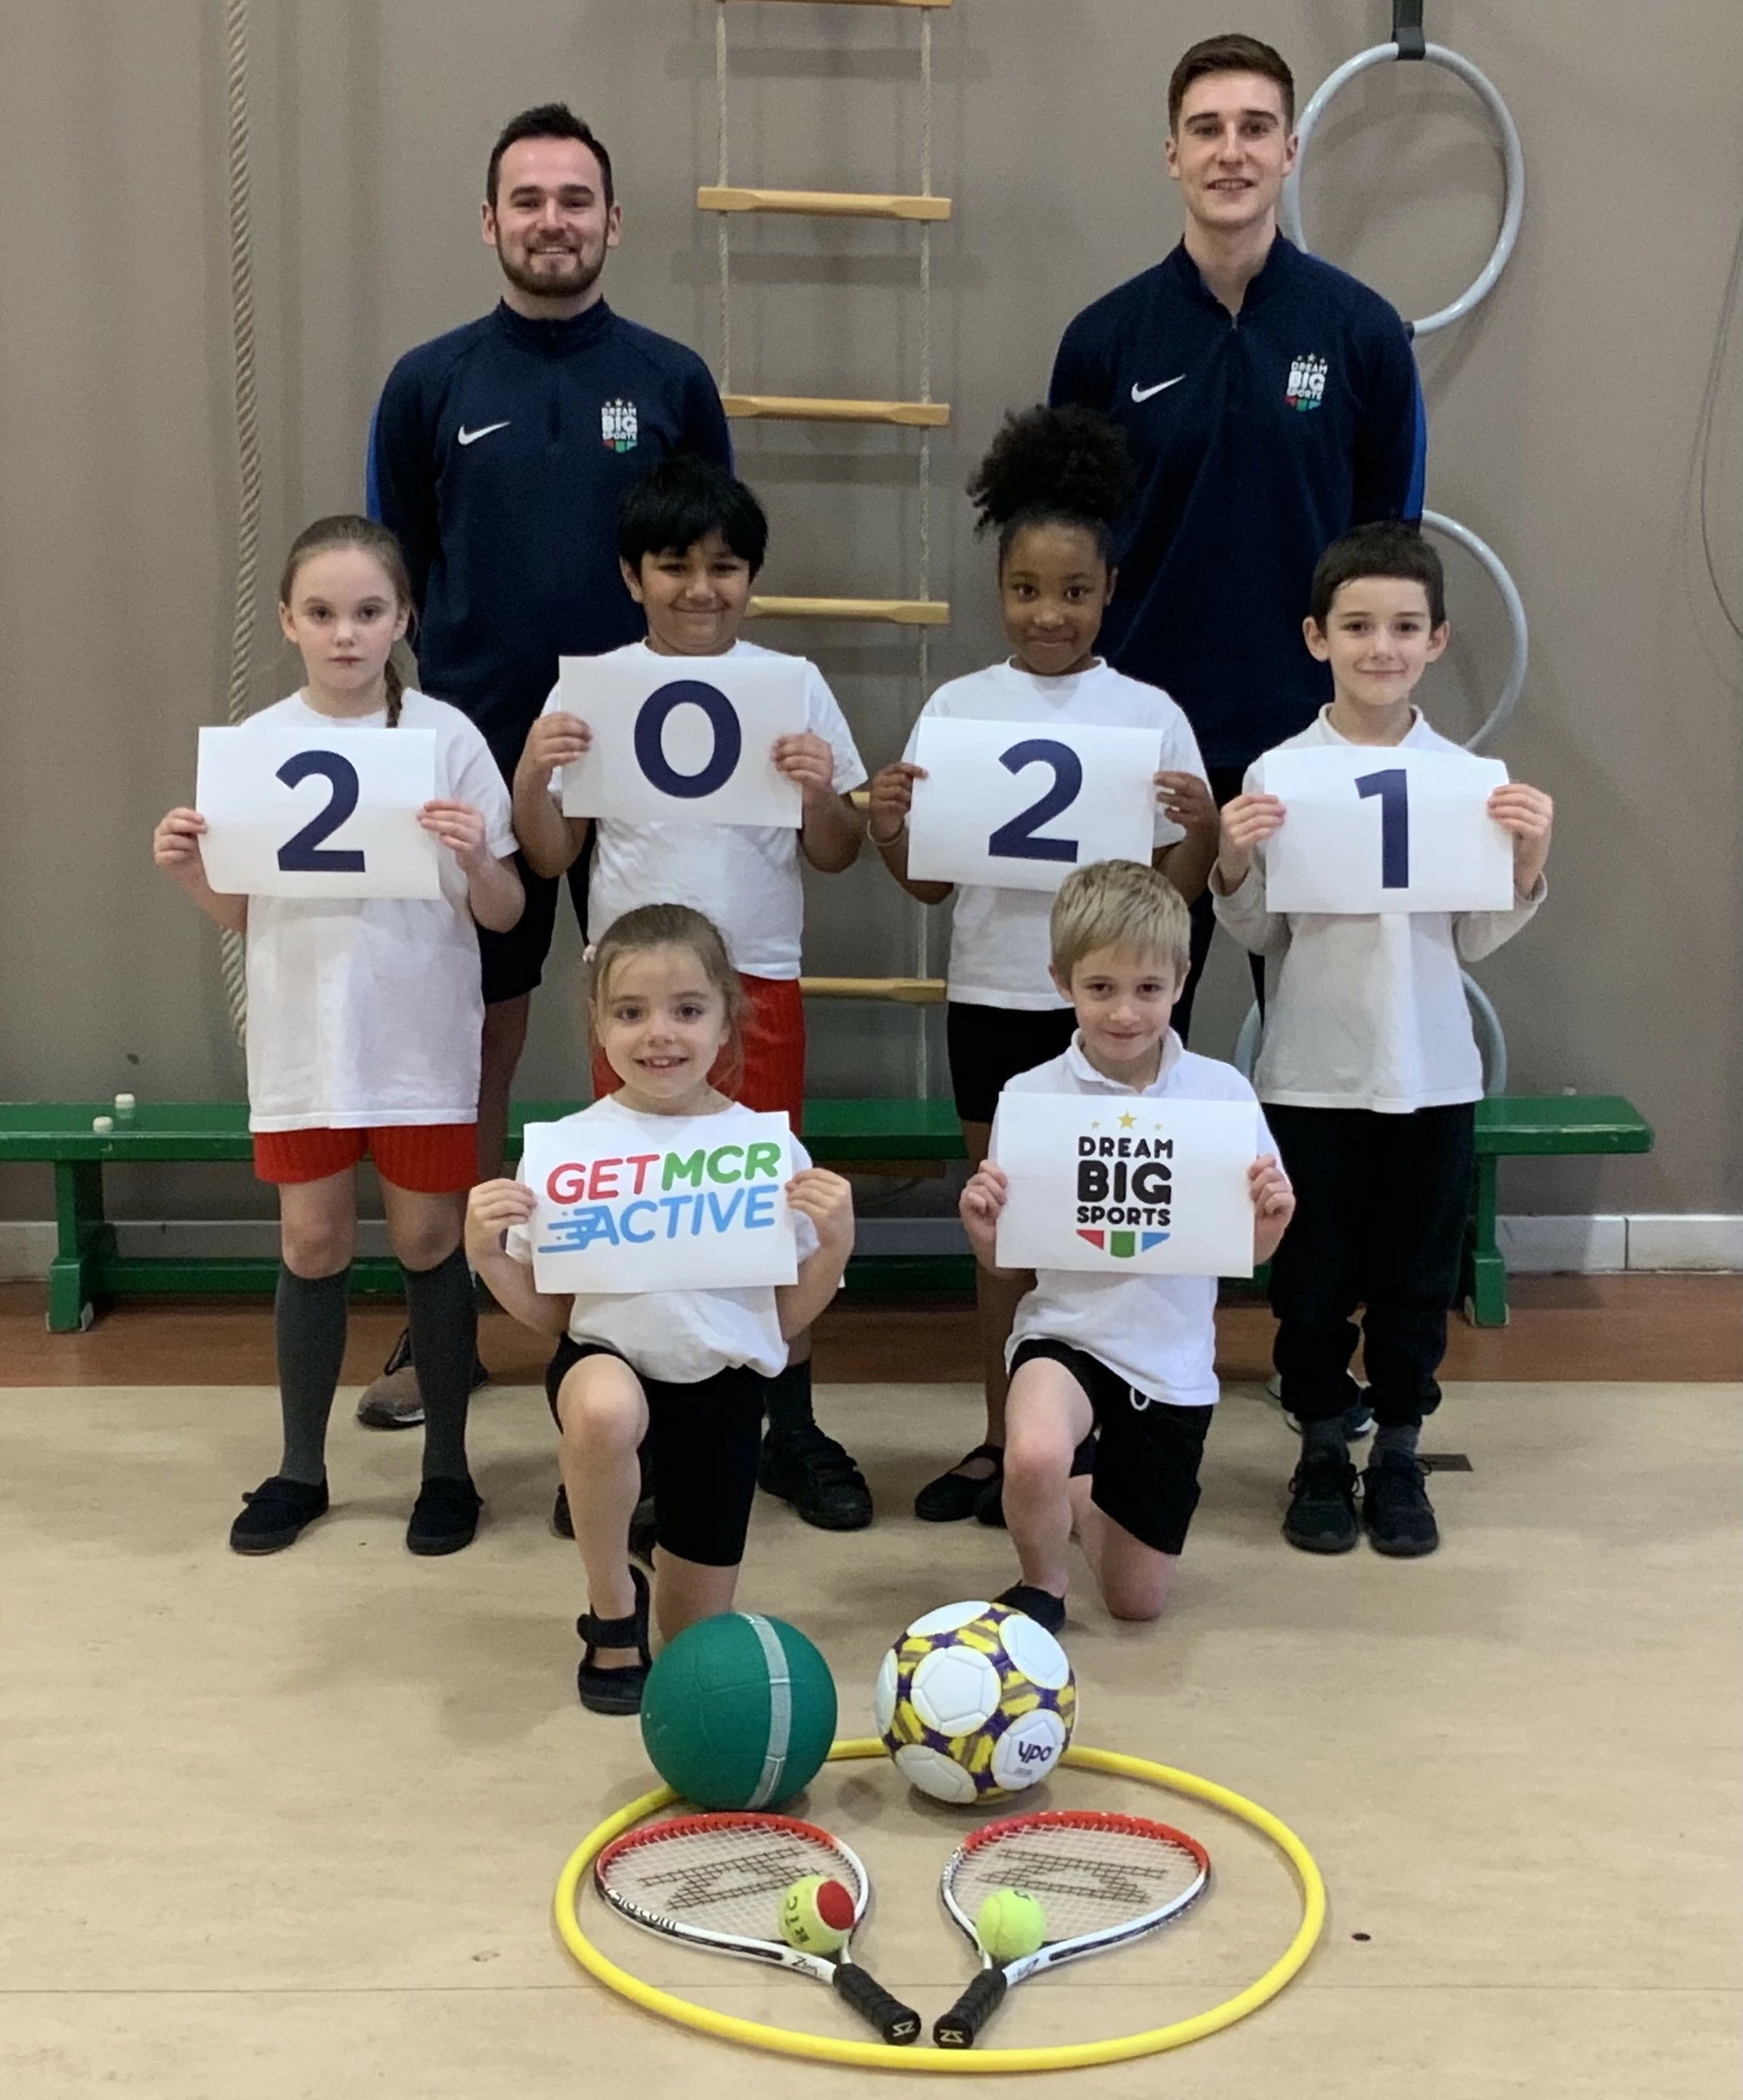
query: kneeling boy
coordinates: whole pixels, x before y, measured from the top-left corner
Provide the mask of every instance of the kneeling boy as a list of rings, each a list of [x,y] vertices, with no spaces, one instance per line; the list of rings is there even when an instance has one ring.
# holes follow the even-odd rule
[[[1279,1323],[1273,1351],[1284,1408],[1302,1424],[1303,1449],[1282,1529],[1290,1543],[1308,1552],[1342,1553],[1357,1543],[1357,1480],[1341,1419],[1358,1394],[1350,1373],[1357,1304],[1376,1440],[1361,1482],[1361,1520],[1375,1549],[1392,1557],[1420,1557],[1438,1545],[1438,1529],[1416,1453],[1420,1423],[1438,1406],[1447,1314],[1458,1278],[1474,1165],[1474,1107],[1484,1086],[1459,965],[1490,953],[1526,924],[1541,901],[1553,812],[1550,797],[1521,783],[1503,784],[1489,796],[1488,814],[1513,836],[1514,903],[1505,911],[1333,915],[1270,913],[1257,862],[1287,813],[1265,784],[1263,757],[1222,814],[1222,845],[1211,880],[1216,917],[1266,965],[1266,1020],[1254,1076],[1299,1198],[1298,1223],[1271,1268],[1270,1299]],[[1337,744],[1456,751],[1424,721],[1410,695],[1448,640],[1442,567],[1436,549],[1412,527],[1384,522],[1360,527],[1330,545],[1317,566],[1304,630],[1308,651],[1332,669],[1334,697],[1312,726],[1276,749]]]
[[[1219,1394],[1213,1365],[1216,1277],[1114,1274],[1042,1270],[1019,1306],[1007,1354],[1012,1374],[1003,1504],[1022,1577],[1000,1596],[1056,1633],[1065,1620],[1068,1546],[1074,1529],[1107,1608],[1116,1618],[1152,1620],[1163,1609],[1198,1496],[1198,1472],[1211,1410]],[[1061,888],[1050,915],[1051,975],[1075,1010],[1079,1030],[1064,1055],[1013,1079],[1004,1091],[1132,1099],[1253,1100],[1253,1089],[1232,1066],[1187,1052],[1168,1024],[1189,964],[1189,915],[1165,876],[1133,862],[1103,862],[1076,871]],[[1250,1168],[1255,1264],[1269,1259],[1291,1218],[1295,1200],[1260,1118],[1261,1154]],[[1007,1198],[995,1118],[988,1158],[964,1189],[960,1213],[977,1259],[996,1274],[995,1229]]]

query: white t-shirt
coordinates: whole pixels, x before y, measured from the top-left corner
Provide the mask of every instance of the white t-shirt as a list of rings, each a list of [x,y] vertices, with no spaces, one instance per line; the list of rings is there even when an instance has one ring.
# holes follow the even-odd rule
[[[787,1362],[787,1344],[780,1332],[774,1286],[575,1295],[567,1330],[575,1342],[601,1344],[618,1352],[640,1374],[666,1383],[699,1384],[723,1369],[745,1365],[767,1379],[775,1376]],[[661,1118],[634,1114],[611,1095],[558,1123],[558,1129],[573,1128],[585,1121],[602,1119],[625,1127],[625,1149],[660,1149]],[[528,1268],[533,1260],[531,1226],[512,1227],[505,1238],[505,1251]],[[801,1264],[818,1250],[819,1238],[811,1220],[794,1211],[797,1257]],[[795,1175],[811,1166],[810,1158],[796,1137],[791,1148]],[[723,1120],[742,1118],[752,1112],[734,1103],[719,1112]]]
[[[1161,689],[1126,677],[1099,659],[1082,673],[1044,677],[1007,661],[942,685],[924,705],[920,719],[930,717],[1048,726],[1065,721],[1092,726],[1154,729],[1160,748],[1154,768],[1206,774],[1193,731],[1181,708]],[[1056,990],[1048,975],[1051,893],[965,884],[956,888],[947,995],[951,1001],[1030,1011],[1056,1009],[1070,1004]],[[1172,845],[1185,835],[1157,810],[1154,846]],[[902,756],[915,763],[917,724]]]
[[[1265,958],[1265,1021],[1253,1079],[1260,1099],[1291,1106],[1361,1110],[1393,1114],[1479,1100],[1484,1092],[1480,1061],[1461,979],[1461,964],[1490,954],[1529,921],[1547,891],[1541,877],[1533,893],[1503,912],[1351,915],[1273,914],[1264,908],[1262,845],[1240,889],[1226,896],[1213,891],[1216,917],[1246,948]],[[1275,749],[1348,743],[1322,712],[1309,727]],[[1428,726],[1418,712],[1401,746],[1410,749],[1458,750]],[[1264,756],[1247,771],[1243,792],[1264,792]]]
[[[483,1008],[476,929],[469,907],[466,880],[452,853],[439,849],[440,899],[312,899],[250,897],[247,926],[247,1056],[251,1131],[470,1123],[477,1119]],[[410,690],[402,696],[401,725],[435,731],[435,798],[466,801],[483,814],[488,851],[502,858],[515,851],[509,792],[482,735],[455,707]],[[355,719],[333,718],[312,710],[298,693],[250,717],[244,729],[316,730],[333,737],[386,725],[386,709]]]
[[[598,820],[594,858],[589,883],[589,939],[594,942],[625,911],[654,902],[690,905],[711,918],[722,933],[735,968],[743,974],[770,979],[795,979],[800,975],[803,901],[797,829],[690,823],[628,823],[605,818]],[[834,757],[834,788],[844,796],[863,785],[867,776],[839,704],[816,665],[804,659],[807,729],[828,743]],[[674,659],[656,655],[642,641],[610,654],[661,669],[709,659]],[[726,655],[742,659],[766,658],[779,653],[739,640]],[[563,705],[559,687],[548,698],[543,712],[558,711]],[[560,776],[553,776],[553,792],[560,795]]]
[[[1090,1353],[1140,1393],[1178,1405],[1211,1405],[1219,1396],[1213,1362],[1217,1278],[1146,1274],[1111,1275],[1063,1270],[1041,1270],[1034,1289],[1020,1301],[1007,1352],[1008,1363],[1019,1343],[1030,1338],[1060,1340]],[[1158,1079],[1141,1092],[1144,1098],[1252,1101],[1254,1090],[1233,1066],[1189,1052],[1171,1029],[1166,1039]],[[1141,1092],[1100,1075],[1082,1053],[1080,1031],[1064,1055],[1012,1079],[1004,1092],[1070,1095],[1133,1096]],[[1277,1150],[1261,1114],[1255,1158]],[[998,1158],[999,1131],[995,1116],[989,1156]]]

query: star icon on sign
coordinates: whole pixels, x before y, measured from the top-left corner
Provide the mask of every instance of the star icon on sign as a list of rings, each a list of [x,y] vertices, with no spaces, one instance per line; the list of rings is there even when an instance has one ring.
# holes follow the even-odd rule
[[[1123,1129],[1132,1127],[1136,1119],[1132,1114],[1127,1113],[1122,1114],[1118,1120],[1119,1127]]]

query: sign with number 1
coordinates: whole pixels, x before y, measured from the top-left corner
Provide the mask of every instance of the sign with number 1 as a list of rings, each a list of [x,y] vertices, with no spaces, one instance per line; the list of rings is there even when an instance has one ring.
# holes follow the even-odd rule
[[[1339,744],[1269,752],[1262,761],[1264,788],[1284,802],[1286,818],[1264,848],[1266,902],[1273,911],[1336,915],[1506,910],[1513,902],[1511,840],[1485,811],[1489,794],[1508,779],[1504,764],[1463,752]]]
[[[559,698],[562,708],[589,725],[594,746],[584,758],[563,770],[562,807],[566,816],[605,817],[627,822],[687,822],[797,828],[802,818],[802,790],[774,768],[770,753],[776,738],[805,730],[805,660],[783,656],[666,658],[640,651],[560,660]]]
[[[271,729],[245,726],[201,730],[196,805],[209,826],[200,844],[205,874],[213,888],[223,893],[303,898],[435,899],[441,895],[438,841],[416,822],[417,813],[435,793],[435,732],[416,728]]]
[[[1151,860],[1156,817],[1154,775],[1160,763],[1160,735],[1155,730],[1063,723],[1023,725],[924,716],[918,725],[914,759],[928,777],[914,783],[907,871],[913,879],[1055,891],[1075,867],[1110,858]]]

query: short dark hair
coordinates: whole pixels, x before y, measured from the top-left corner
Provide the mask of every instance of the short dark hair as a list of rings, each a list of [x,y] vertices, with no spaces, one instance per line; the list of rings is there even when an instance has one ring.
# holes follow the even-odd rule
[[[1438,552],[1415,525],[1397,521],[1381,521],[1357,527],[1332,543],[1321,556],[1312,577],[1309,611],[1315,624],[1324,632],[1337,591],[1359,579],[1379,577],[1419,582],[1427,593],[1432,627],[1440,628],[1446,620],[1444,568]]]
[[[752,491],[724,467],[695,455],[678,454],[662,461],[625,488],[618,508],[618,553],[632,571],[638,573],[643,556],[686,549],[718,532],[733,553],[748,563],[753,576],[762,567],[769,532],[766,514]]]
[[[1186,90],[1197,81],[1213,74],[1235,73],[1255,73],[1275,82],[1282,93],[1286,130],[1294,130],[1295,100],[1294,77],[1288,64],[1273,47],[1245,33],[1230,33],[1204,39],[1191,46],[1176,64],[1169,82],[1167,101],[1168,126],[1171,135],[1178,130],[1181,108]]]
[[[528,108],[510,119],[496,139],[488,163],[485,201],[495,210],[501,160],[509,146],[532,138],[569,139],[584,145],[594,155],[601,170],[604,200],[608,210],[615,201],[612,169],[609,152],[586,122],[577,118],[566,104],[553,102]]]

